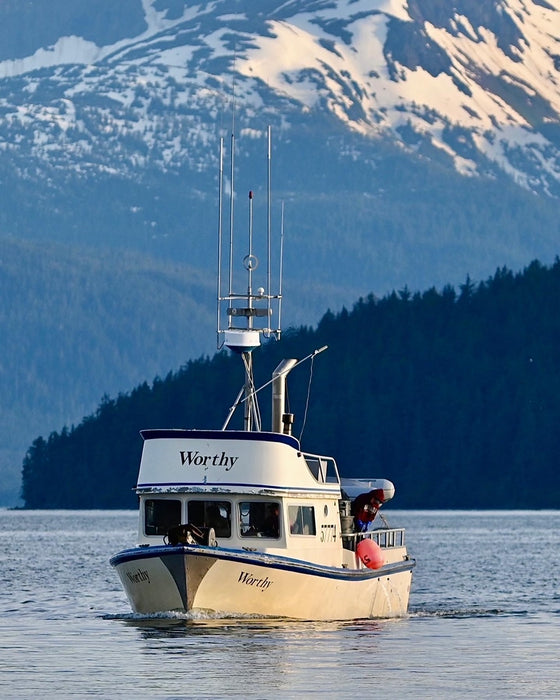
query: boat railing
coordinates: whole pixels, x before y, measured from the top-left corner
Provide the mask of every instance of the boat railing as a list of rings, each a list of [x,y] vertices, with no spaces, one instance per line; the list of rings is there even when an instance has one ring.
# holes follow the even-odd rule
[[[357,543],[363,539],[370,539],[377,543],[382,548],[396,548],[405,546],[405,528],[381,528],[363,532],[346,532],[342,533],[342,539],[344,548],[355,551]]]

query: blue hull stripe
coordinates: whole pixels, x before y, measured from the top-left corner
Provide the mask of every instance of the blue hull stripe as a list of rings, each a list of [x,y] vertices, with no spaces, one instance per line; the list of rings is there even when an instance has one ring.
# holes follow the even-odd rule
[[[338,494],[340,490],[338,484],[333,483],[329,488],[326,483],[321,488],[297,487],[291,487],[265,484],[245,483],[203,482],[156,482],[152,483],[138,483],[136,489],[169,487],[178,488],[201,488],[201,489],[218,487],[231,489],[248,487],[246,488],[266,489],[277,492],[281,491],[286,492],[315,492],[331,494]]]
[[[324,566],[290,558],[261,553],[247,552],[243,550],[228,550],[194,545],[160,546],[140,547],[124,550],[110,559],[110,564],[114,567],[124,563],[157,557],[163,557],[193,555],[214,558],[218,560],[231,561],[273,569],[277,569],[302,574],[347,581],[358,581],[378,578],[402,572],[411,571],[415,565],[415,560],[409,559],[386,565],[377,570],[365,569],[355,570],[336,567]]]

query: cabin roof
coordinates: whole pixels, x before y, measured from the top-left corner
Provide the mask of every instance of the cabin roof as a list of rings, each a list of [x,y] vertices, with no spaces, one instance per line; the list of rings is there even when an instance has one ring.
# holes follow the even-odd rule
[[[276,442],[285,444],[298,450],[300,449],[300,443],[295,437],[281,433],[261,431],[206,430],[184,429],[147,429],[139,431],[144,440],[163,439],[173,439],[234,440],[245,441]]]

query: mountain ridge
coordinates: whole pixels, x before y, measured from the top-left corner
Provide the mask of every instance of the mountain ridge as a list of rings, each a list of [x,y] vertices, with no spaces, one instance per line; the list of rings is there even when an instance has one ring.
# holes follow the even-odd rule
[[[188,8],[184,5],[147,0],[141,4],[129,0],[125,9],[104,10],[111,17],[102,34],[76,20],[61,23],[57,41],[52,34],[28,48],[28,55],[0,61],[0,77],[9,78],[58,66],[58,75],[67,82],[57,113],[62,130],[79,126],[71,107],[74,99],[88,93],[88,83],[95,84],[95,66],[121,85],[121,91],[100,90],[123,107],[133,102],[122,78],[131,68],[143,72],[158,96],[178,109],[185,100],[208,100],[208,110],[227,98],[232,86],[224,80],[223,70],[236,73],[237,103],[266,109],[272,95],[285,98],[292,110],[313,110],[318,104],[351,129],[372,135],[389,131],[398,143],[400,129],[408,128],[449,154],[460,173],[476,173],[478,152],[530,189],[558,192],[559,164],[560,104],[557,38],[548,31],[559,13],[551,4],[511,0],[480,5],[462,1],[450,8],[437,0],[417,0],[409,5],[404,2],[370,2],[266,3],[266,7],[251,16],[246,12],[247,4],[239,1]],[[539,177],[516,166],[508,150],[522,143],[525,168],[538,156],[545,167]],[[444,130],[468,129],[462,149],[445,136]],[[199,118],[187,128],[191,135],[204,128]],[[149,130],[142,124],[144,141],[150,138]],[[132,73],[132,86],[143,77]],[[15,11],[4,19],[8,20],[22,16]],[[179,155],[172,147],[167,159]]]
[[[0,236],[0,332],[2,351],[0,358],[0,392],[4,432],[0,453],[0,504],[17,502],[22,458],[31,435],[38,432],[48,434],[57,427],[76,424],[98,404],[101,395],[121,393],[147,377],[163,376],[193,357],[210,353],[212,336],[212,320],[207,317],[207,306],[213,298],[213,287],[196,271],[177,266],[174,272],[169,265],[132,253],[123,253],[117,258],[94,251],[75,250],[51,244],[47,252],[46,246]],[[203,331],[193,335],[192,327]]]

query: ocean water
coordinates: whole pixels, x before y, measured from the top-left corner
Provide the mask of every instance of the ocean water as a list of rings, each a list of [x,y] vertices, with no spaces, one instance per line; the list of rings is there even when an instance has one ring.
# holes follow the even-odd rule
[[[385,511],[391,526],[406,525],[409,550],[416,560],[409,614],[405,619],[322,623],[178,616],[143,618],[132,615],[117,578],[107,561],[112,554],[135,543],[136,513],[121,511],[0,511],[0,698],[70,697],[241,698],[369,697],[404,698],[560,698],[560,511],[534,512],[497,512]]]

